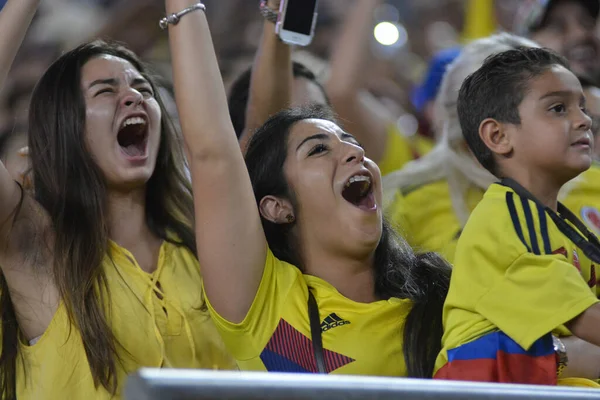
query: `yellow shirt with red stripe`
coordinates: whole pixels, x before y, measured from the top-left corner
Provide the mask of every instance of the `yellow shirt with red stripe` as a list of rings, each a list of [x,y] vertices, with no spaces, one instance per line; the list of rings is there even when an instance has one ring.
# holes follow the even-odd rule
[[[401,169],[404,165],[411,161],[419,158],[429,152],[434,147],[434,142],[430,139],[418,134],[411,137],[406,136],[400,131],[396,125],[391,125],[388,129],[387,136],[386,149],[381,159],[378,163],[382,176],[394,171]]]
[[[439,253],[449,261],[453,261],[456,245],[462,230],[462,225],[457,217],[452,204],[449,187],[447,179],[433,182],[414,187],[409,187],[398,190],[392,203],[387,207],[386,212],[394,226],[406,239],[412,247],[419,251],[431,251]],[[484,191],[478,188],[472,187],[467,192],[466,199],[468,208],[472,211],[483,197]]]
[[[471,215],[458,242],[449,292],[444,306],[443,317],[444,325],[443,348],[436,361],[436,372],[446,376],[453,366],[448,354],[487,335],[504,334],[524,351],[529,351],[536,342],[575,317],[598,301],[595,293],[596,287],[595,266],[558,228],[544,209],[532,201],[519,196],[511,189],[500,184],[492,184]],[[451,379],[476,379],[480,371],[459,370],[458,365]]]
[[[235,362],[227,352],[207,312],[201,310],[203,302],[202,283],[198,261],[187,248],[164,242],[161,247],[156,271],[150,274],[141,269],[130,252],[111,241],[109,251],[103,263],[110,295],[110,303],[105,304],[109,316],[108,323],[118,343],[116,347],[122,362],[117,364],[118,392],[114,398],[103,387],[95,388],[80,334],[70,323],[64,306],[61,302],[47,330],[34,345],[21,344],[19,351],[22,355],[17,366],[17,397],[21,399],[107,399],[120,398],[127,375],[142,367],[235,369]]]
[[[294,266],[279,260],[269,250],[262,279],[255,298],[245,319],[238,324],[227,321],[216,312],[208,302],[210,312],[227,348],[236,359],[241,370],[280,372],[318,372],[313,352],[307,302],[309,287],[318,304],[326,369],[328,373],[383,376],[406,376],[406,369],[402,348],[402,326],[412,304],[409,300],[391,299],[368,303],[357,303],[342,296],[332,285],[317,277],[302,274],[300,270]]]

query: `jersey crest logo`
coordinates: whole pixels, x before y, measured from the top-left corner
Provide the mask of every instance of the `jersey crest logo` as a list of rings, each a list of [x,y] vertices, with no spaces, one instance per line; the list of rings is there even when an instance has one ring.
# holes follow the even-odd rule
[[[335,313],[331,313],[330,315],[325,318],[321,324],[321,332],[325,332],[334,328],[345,325],[350,324],[350,321],[345,320],[340,317]]]
[[[584,223],[597,234],[600,235],[600,211],[593,207],[582,207],[581,212],[581,217]]]

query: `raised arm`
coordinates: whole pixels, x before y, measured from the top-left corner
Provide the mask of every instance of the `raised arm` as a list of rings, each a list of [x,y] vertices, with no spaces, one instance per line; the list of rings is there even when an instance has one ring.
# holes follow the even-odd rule
[[[11,66],[24,38],[28,28],[41,0],[9,0],[0,12],[0,55],[0,87],[3,86]],[[5,248],[1,244],[8,240],[6,236],[10,227],[10,222],[15,211],[21,195],[20,190],[0,160],[0,247]]]
[[[387,127],[393,123],[393,117],[377,99],[365,90],[370,53],[369,49],[373,26],[373,12],[376,6],[380,4],[382,0],[356,0],[332,48],[331,67],[331,75],[326,85],[326,89],[334,109],[339,115],[343,121],[344,129],[356,136],[364,147],[368,156],[378,163],[383,156],[387,140]]]
[[[293,81],[291,51],[290,46],[279,40],[275,32],[275,24],[265,20],[263,27],[263,34],[256,55],[253,66],[250,87],[249,99],[246,114],[246,123],[244,131],[240,139],[240,146],[244,152],[253,134],[270,116],[287,107],[291,104]],[[268,0],[267,6],[273,10],[278,10],[281,0]]]
[[[262,277],[266,256],[267,246],[248,174],[229,115],[225,92],[205,13],[200,10],[183,16],[178,24],[169,26],[169,32],[176,98],[182,129],[189,151],[194,194],[198,255],[207,296],[213,308],[223,317],[232,322],[241,322],[250,308]],[[166,0],[167,14],[176,13],[196,3],[196,0]]]

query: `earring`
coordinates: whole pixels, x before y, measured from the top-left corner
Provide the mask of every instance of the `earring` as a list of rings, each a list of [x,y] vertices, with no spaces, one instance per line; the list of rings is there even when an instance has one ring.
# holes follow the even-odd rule
[[[291,214],[288,214],[286,217],[287,222],[289,223],[293,223],[295,221],[295,217]]]

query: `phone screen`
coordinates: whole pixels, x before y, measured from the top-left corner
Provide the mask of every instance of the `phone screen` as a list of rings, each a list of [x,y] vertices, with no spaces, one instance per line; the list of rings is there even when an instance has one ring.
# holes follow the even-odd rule
[[[310,35],[315,11],[316,3],[317,0],[287,0],[287,6],[285,15],[285,19],[283,22],[283,29],[286,30],[306,35]]]

